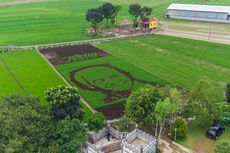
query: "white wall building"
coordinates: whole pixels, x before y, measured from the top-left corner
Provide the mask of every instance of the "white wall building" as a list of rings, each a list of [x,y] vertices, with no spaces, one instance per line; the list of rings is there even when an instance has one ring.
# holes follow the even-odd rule
[[[166,15],[166,17],[176,19],[182,19],[189,20],[204,21],[213,22],[230,23],[230,6],[225,6],[207,5],[202,5],[184,4],[178,4],[172,3],[168,8],[168,12]]]

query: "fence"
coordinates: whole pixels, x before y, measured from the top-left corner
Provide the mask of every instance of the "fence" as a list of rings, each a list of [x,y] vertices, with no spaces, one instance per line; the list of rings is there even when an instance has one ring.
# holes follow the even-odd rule
[[[3,52],[13,51],[22,50],[37,50],[47,48],[61,47],[68,46],[78,45],[87,44],[97,43],[111,41],[111,40],[124,39],[130,37],[140,36],[145,35],[152,35],[156,33],[157,31],[149,33],[143,33],[128,35],[122,36],[110,37],[94,39],[78,41],[66,42],[57,43],[47,44],[38,45],[26,46],[15,46],[11,45],[7,46],[0,46],[0,53]]]

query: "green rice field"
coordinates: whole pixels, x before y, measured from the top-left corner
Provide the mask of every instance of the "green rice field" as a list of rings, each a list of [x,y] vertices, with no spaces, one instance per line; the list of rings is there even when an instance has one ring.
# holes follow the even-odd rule
[[[57,75],[54,71],[42,57],[35,51],[17,51],[19,52],[15,52],[1,53],[0,55],[1,61],[4,61],[5,65],[4,64],[0,63],[1,74],[0,85],[1,94],[0,96],[4,96],[9,95],[13,93],[18,93],[25,94],[25,92],[32,95],[37,96],[39,97],[42,102],[42,104],[46,105],[46,103],[44,97],[44,92],[47,88],[52,87],[54,87],[65,84],[63,80],[59,77]],[[21,85],[24,90],[20,88]],[[7,65],[7,69],[5,66],[6,65]],[[15,79],[13,77],[14,75]],[[16,79],[17,81],[14,80]]]
[[[183,3],[215,4],[222,5],[230,5],[230,0],[208,0],[210,1],[202,0],[161,0],[163,1],[155,0],[102,0],[48,0],[41,2],[32,2],[25,4],[19,4],[15,3],[14,5],[6,6],[0,6],[0,45],[28,45],[43,44],[59,42],[74,41],[79,40],[90,39],[94,38],[87,35],[86,30],[89,26],[85,19],[85,13],[89,8],[96,7],[107,1],[119,5],[121,5],[122,9],[118,16],[118,20],[131,19],[131,17],[128,13],[128,5],[134,3],[138,3],[142,5],[146,5],[153,8],[153,15],[162,20],[164,16],[170,3],[174,2]],[[17,1],[15,0],[1,0],[0,2],[7,1]]]
[[[120,59],[125,61],[130,64],[134,65],[147,72],[163,80],[170,82],[175,85],[188,89],[191,89],[196,83],[198,81],[202,79],[210,80],[214,83],[224,86],[230,81],[230,61],[228,57],[230,57],[230,45],[224,45],[202,41],[193,40],[189,39],[174,37],[158,35],[153,36],[148,36],[138,37],[122,40],[118,40],[110,42],[102,43],[98,44],[97,47],[108,52],[114,56]]]

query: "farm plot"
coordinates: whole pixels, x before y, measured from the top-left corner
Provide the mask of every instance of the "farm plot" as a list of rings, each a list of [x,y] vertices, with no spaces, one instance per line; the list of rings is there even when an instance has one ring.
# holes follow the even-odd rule
[[[1,93],[0,96],[6,96],[15,93],[27,93],[39,97],[43,105],[47,105],[47,104],[44,98],[44,91],[49,87],[55,87],[59,85],[63,85],[65,84],[61,78],[56,75],[56,74],[44,59],[35,51],[17,51],[19,52],[15,52],[1,53],[0,56],[1,60],[7,65],[8,71],[6,68],[2,63],[0,60],[0,89]],[[24,91],[21,89],[22,87]]]
[[[40,50],[51,62],[55,63],[56,68],[72,85],[76,85],[78,88],[82,97],[86,100],[96,109],[104,113],[108,119],[112,119],[120,116],[123,112],[124,108],[124,104],[125,98],[127,98],[132,91],[138,89],[138,88],[147,84],[158,85],[162,85],[169,84],[168,82],[146,72],[140,69],[133,65],[119,59],[90,45],[83,45],[70,48],[66,47],[59,48],[55,49],[55,48],[49,50]],[[66,59],[66,57],[85,57],[86,54],[96,54],[95,58],[70,58],[76,60],[70,61],[64,61],[64,63],[59,59]],[[55,57],[59,63],[53,62]],[[53,58],[49,55],[55,55]]]
[[[101,43],[96,46],[100,48],[107,51],[114,56],[131,64],[135,65],[140,68],[152,74],[153,75],[168,81],[176,85],[187,89],[191,89],[196,83],[198,81],[202,79],[210,80],[211,81],[222,86],[226,86],[226,82],[230,82],[230,45],[224,45],[213,43],[182,38],[166,36],[156,35],[154,36],[146,36],[133,38],[122,40],[118,40],[110,42]]]

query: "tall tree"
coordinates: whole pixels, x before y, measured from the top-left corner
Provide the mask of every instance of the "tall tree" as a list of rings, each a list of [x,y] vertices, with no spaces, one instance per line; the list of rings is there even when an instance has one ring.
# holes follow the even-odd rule
[[[99,33],[97,32],[99,25],[102,21],[104,19],[102,10],[99,8],[91,8],[93,9],[89,9],[86,14],[86,20],[91,23],[91,27],[93,28],[95,34]]]
[[[54,119],[58,121],[59,120],[63,119],[68,116],[69,116],[72,118],[76,118],[80,120],[82,120],[84,115],[84,112],[80,103],[80,97],[77,89],[73,87],[60,86],[56,88],[49,88],[45,93],[45,97],[48,102],[49,102],[50,106],[50,113]]]
[[[56,152],[65,153],[74,153],[79,152],[85,142],[86,142],[87,138],[87,130],[83,123],[76,119],[71,119],[70,117],[66,117],[66,118],[58,122],[56,126],[55,141],[53,146],[56,146]]]
[[[147,17],[152,14],[152,8],[145,6],[142,8],[141,7],[141,12],[140,16],[142,21],[146,21],[150,18]]]
[[[114,25],[117,21],[117,16],[120,10],[121,10],[121,6],[117,5],[119,6],[114,6],[113,11],[112,9],[112,14],[110,20],[111,24]]]
[[[48,114],[47,109],[41,107],[38,99],[33,97],[27,96],[12,95],[3,99],[0,103],[0,152],[16,152],[14,153],[21,152],[25,153],[38,152],[48,152],[48,147],[50,142],[51,132],[52,134],[50,118]]]
[[[133,4],[129,6],[129,10],[128,11],[132,17],[133,19],[133,26],[136,27],[137,25],[136,21],[137,19],[141,14],[141,6],[138,4]]]
[[[190,116],[195,117],[195,124],[201,126],[203,126],[211,124],[216,117],[217,115],[217,103],[220,102],[218,93],[216,91],[214,86],[207,81],[203,80],[200,80],[192,90],[190,94],[188,106],[188,109]]]
[[[157,101],[163,100],[164,98],[164,94],[163,90],[159,87],[154,87],[149,85],[145,86],[147,87],[141,88],[135,92],[134,92],[128,97],[126,105],[126,109],[125,113],[126,115],[132,122],[142,124],[148,124],[148,119],[153,111],[154,111]]]
[[[115,6],[114,6],[110,3],[104,3],[101,7],[101,9],[103,13],[104,18],[106,19],[107,27],[108,27],[109,20],[112,18],[113,18],[115,11]]]

